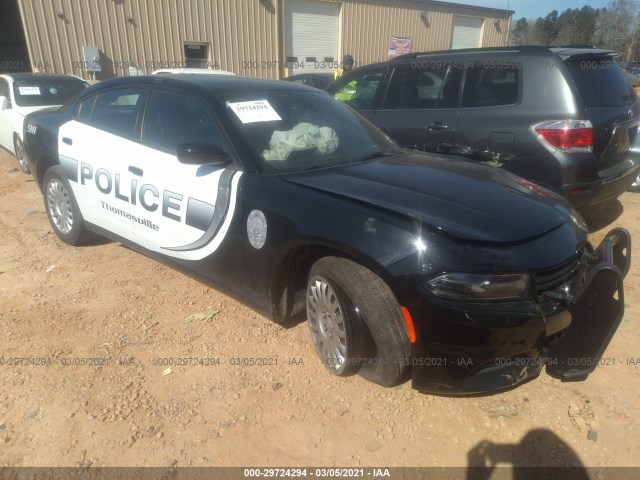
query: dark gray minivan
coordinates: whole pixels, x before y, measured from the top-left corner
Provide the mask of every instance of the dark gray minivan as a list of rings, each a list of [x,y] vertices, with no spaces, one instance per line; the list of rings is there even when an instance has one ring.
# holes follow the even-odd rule
[[[582,48],[549,48],[536,46],[457,50],[403,55],[387,62],[365,66],[348,73],[326,88],[384,130],[403,146],[426,151],[460,155],[497,166],[564,195],[577,209],[614,199],[631,186],[640,171],[640,139],[637,134],[640,123],[640,102],[617,62],[613,51]]]

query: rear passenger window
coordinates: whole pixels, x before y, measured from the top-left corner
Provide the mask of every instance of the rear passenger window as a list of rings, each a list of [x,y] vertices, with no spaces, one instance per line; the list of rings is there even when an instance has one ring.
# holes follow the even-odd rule
[[[91,125],[109,132],[128,138],[133,138],[138,109],[142,96],[142,88],[127,88],[123,89],[112,90],[98,95],[91,120]]]
[[[460,85],[463,70],[450,66],[438,64],[438,68],[430,68],[429,64],[425,62],[424,68],[409,66],[397,67],[394,71],[384,106],[385,109],[432,109],[457,108],[459,103]]]
[[[96,98],[96,96],[94,95],[85,99],[79,104],[77,113],[76,114],[76,119],[84,123],[90,123],[93,110]]]
[[[589,107],[617,107],[630,105],[634,103],[637,97],[619,65],[613,60],[607,57],[591,57],[581,60],[567,61],[566,63],[576,84],[585,105]]]
[[[225,146],[219,128],[200,100],[194,97],[170,91],[160,90],[153,90],[150,97],[145,113],[142,140],[147,145],[173,155],[177,155],[177,148],[180,144],[193,142],[213,144],[221,147],[226,153],[230,152]]]
[[[498,62],[495,66],[491,65],[487,67],[483,66],[473,66],[468,68],[465,79],[462,107],[466,108],[489,107],[507,105],[511,105],[517,103],[519,95],[520,75],[520,68],[515,66],[504,65]]]

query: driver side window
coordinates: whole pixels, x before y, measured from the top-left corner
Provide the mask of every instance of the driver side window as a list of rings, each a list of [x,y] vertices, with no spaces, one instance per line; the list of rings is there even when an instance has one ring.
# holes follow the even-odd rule
[[[378,89],[386,71],[386,67],[382,67],[375,69],[367,69],[366,71],[358,72],[338,81],[338,88],[334,90],[334,96],[353,108],[357,110],[371,110],[375,109]]]
[[[118,88],[99,93],[96,100],[91,117],[91,125],[95,127],[125,138],[133,138],[135,130],[135,125],[143,90],[140,88]]]
[[[145,113],[142,140],[146,145],[173,155],[177,155],[177,148],[179,144],[194,142],[211,144],[220,146],[225,152],[229,153],[217,124],[201,102],[203,101],[191,96],[167,90],[153,89]]]

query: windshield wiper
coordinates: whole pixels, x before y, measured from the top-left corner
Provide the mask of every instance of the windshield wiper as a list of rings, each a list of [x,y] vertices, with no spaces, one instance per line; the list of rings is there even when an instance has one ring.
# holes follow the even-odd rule
[[[368,160],[379,157],[380,156],[393,156],[398,154],[397,152],[377,151],[376,151],[363,156],[357,159],[352,161],[351,163],[356,163]]]

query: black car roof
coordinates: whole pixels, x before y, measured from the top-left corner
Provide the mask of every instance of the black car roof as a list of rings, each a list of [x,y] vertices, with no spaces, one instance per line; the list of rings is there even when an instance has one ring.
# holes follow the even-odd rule
[[[387,63],[392,63],[405,61],[408,59],[413,59],[424,56],[445,55],[480,55],[486,53],[523,53],[537,55],[548,55],[552,54],[549,48],[542,46],[515,46],[511,47],[491,47],[445,50],[422,52],[417,52],[403,55],[396,57]]]
[[[427,52],[419,52],[402,55],[383,63],[392,64],[405,62],[410,59],[414,59],[427,56],[446,55],[480,55],[488,53],[504,53],[523,54],[535,56],[541,56],[558,55],[564,60],[575,57],[592,56],[614,56],[618,54],[614,51],[610,50],[590,48],[582,46],[578,47],[549,47],[534,45],[529,45],[525,46],[499,47],[470,48],[468,49],[444,50]]]
[[[317,92],[317,89],[294,83],[275,80],[260,79],[247,77],[216,75],[178,74],[170,75],[152,75],[129,77],[119,77],[103,81],[96,85],[99,89],[122,85],[143,84],[170,85],[183,87],[191,86],[201,90],[206,90],[212,93],[231,93],[256,90],[285,91],[298,90]]]

